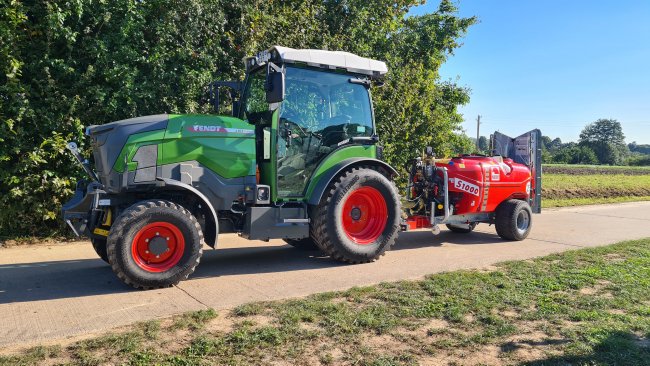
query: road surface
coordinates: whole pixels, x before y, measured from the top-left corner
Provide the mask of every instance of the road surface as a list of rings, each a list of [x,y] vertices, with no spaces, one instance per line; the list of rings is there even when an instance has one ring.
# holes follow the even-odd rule
[[[650,237],[650,202],[549,210],[534,216],[534,225],[530,237],[522,242],[504,242],[496,235],[493,227],[482,224],[471,234],[455,234],[445,230],[436,238],[427,231],[402,233],[395,247],[377,262],[351,266],[337,263],[315,251],[300,251],[277,240],[268,243],[247,241],[234,235],[223,235],[219,241],[219,250],[206,250],[196,273],[177,287],[148,291],[133,290],[117,280],[109,266],[97,258],[89,243],[60,244],[0,249],[0,350],[99,332],[140,321],[206,308],[222,309],[253,301],[298,297],[318,292],[346,289],[355,286],[407,279],[416,279],[435,272],[484,267],[504,260],[523,259],[579,248],[604,245],[624,240]]]

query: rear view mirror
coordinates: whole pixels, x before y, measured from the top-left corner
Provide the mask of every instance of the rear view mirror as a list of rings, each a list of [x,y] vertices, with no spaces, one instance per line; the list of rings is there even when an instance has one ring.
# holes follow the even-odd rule
[[[285,97],[285,76],[281,69],[270,62],[267,73],[266,84],[266,99],[267,103],[278,103],[283,101]]]

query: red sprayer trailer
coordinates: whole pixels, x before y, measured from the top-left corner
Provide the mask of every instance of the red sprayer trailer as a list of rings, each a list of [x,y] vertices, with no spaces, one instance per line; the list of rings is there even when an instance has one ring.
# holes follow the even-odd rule
[[[404,214],[401,227],[405,231],[430,227],[435,235],[439,233],[439,225],[444,224],[453,232],[469,233],[480,223],[494,224],[498,235],[506,240],[524,240],[531,230],[532,213],[541,213],[541,132],[536,129],[516,138],[511,138],[498,132],[491,136],[491,156],[479,155],[465,155],[448,159],[436,159],[431,148],[427,148],[423,157],[418,157],[412,161],[409,176],[408,192],[402,203]]]

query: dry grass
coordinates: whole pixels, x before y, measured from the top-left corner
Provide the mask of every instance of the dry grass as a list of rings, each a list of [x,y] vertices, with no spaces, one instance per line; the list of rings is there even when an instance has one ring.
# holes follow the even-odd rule
[[[532,260],[503,263],[484,271],[459,271],[432,275],[424,280],[389,283],[339,292],[318,294],[302,299],[247,304],[219,314],[212,310],[188,313],[177,317],[135,325],[103,336],[58,346],[37,347],[12,355],[0,357],[0,365],[66,364],[75,365],[117,364],[136,365],[202,365],[225,364],[258,365],[493,365],[648,365],[650,357],[650,240],[641,240],[599,248],[580,250]]]

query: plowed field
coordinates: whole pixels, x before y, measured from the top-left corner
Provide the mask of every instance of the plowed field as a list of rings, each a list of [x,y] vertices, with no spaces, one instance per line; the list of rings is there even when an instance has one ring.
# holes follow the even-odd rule
[[[543,170],[544,174],[560,174],[583,175],[634,175],[632,176],[641,175],[650,175],[650,167],[638,167],[616,166],[599,166],[577,165],[544,165]]]
[[[569,166],[544,166],[544,171],[542,189],[543,202],[545,207],[551,207],[586,204],[650,200],[650,169],[644,168],[612,167],[579,166],[575,167]]]

